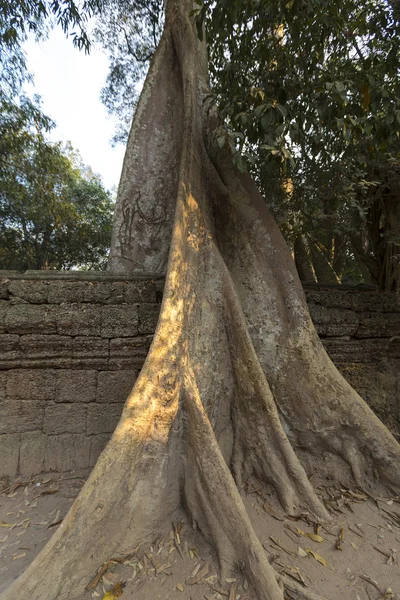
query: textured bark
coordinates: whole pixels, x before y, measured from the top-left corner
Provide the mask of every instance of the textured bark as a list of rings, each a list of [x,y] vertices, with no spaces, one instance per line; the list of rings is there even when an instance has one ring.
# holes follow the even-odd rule
[[[251,475],[273,486],[285,510],[290,514],[304,506],[321,520],[330,519],[307,477],[305,467],[329,476],[352,479],[366,486],[377,482],[400,489],[400,446],[330,362],[314,330],[292,257],[261,196],[249,176],[236,173],[229,156],[217,151],[212,143],[212,119],[201,99],[207,91],[204,55],[189,18],[190,1],[170,0],[167,10],[165,32],[151,66],[129,142],[119,194],[111,264],[118,269],[164,270],[168,244],[170,248],[163,304],[153,344],[115,432],[61,527],[27,570],[0,599],[71,600],[79,598],[98,567],[112,556],[130,550],[140,541],[152,538],[178,507],[183,507],[217,552],[223,577],[236,566],[245,570],[259,600],[283,600],[282,584],[293,590],[294,584],[277,577],[250,523],[239,490]],[[155,224],[159,204],[165,208],[165,220]],[[316,599],[310,591],[295,591],[299,598]],[[126,231],[124,211],[132,216]],[[137,211],[138,194],[143,202]]]

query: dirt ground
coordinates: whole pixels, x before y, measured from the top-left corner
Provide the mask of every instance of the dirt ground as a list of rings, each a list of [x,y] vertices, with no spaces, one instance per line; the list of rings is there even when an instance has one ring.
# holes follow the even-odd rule
[[[331,600],[400,600],[400,498],[373,497],[362,490],[339,489],[320,486],[318,491],[332,515],[332,522],[327,525],[314,524],[306,512],[289,518],[282,511],[273,494],[253,481],[248,483],[244,498],[249,515],[270,562],[277,571]],[[167,530],[159,534],[152,544],[133,548],[129,556],[110,556],[110,561],[97,573],[88,574],[88,591],[82,591],[82,599],[96,598],[114,600],[120,597],[124,600],[254,600],[255,596],[242,572],[235,572],[223,582],[218,580],[218,565],[215,554],[199,533],[192,530],[184,514],[177,511]],[[43,474],[28,481],[4,481],[0,504],[0,591],[6,588],[12,580],[19,576],[47,542],[62,520],[85,481],[87,473]]]

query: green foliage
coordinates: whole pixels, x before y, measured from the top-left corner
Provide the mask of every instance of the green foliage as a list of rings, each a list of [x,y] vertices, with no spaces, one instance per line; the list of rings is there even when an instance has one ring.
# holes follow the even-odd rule
[[[23,45],[29,34],[34,34],[37,39],[45,37],[50,29],[56,24],[60,26],[66,35],[71,36],[76,47],[88,51],[90,47],[90,42],[87,30],[87,20],[101,10],[102,0],[85,0],[81,3],[77,3],[73,0],[0,0],[0,62],[2,66],[0,73],[0,95],[9,98],[18,94],[23,83],[31,78],[26,68],[26,58],[23,49]]]
[[[106,85],[102,90],[101,97],[109,113],[118,115],[119,125],[113,140],[115,142],[126,142],[141,83],[147,71],[149,62],[157,46],[162,32],[163,20],[163,3],[158,0],[105,0],[93,35],[106,51],[109,57],[110,69]]]
[[[51,121],[41,113],[40,105],[24,100],[19,107],[11,102],[3,104],[0,119],[0,268],[19,270],[34,269],[104,268],[110,242],[113,205],[110,195],[103,187],[99,178],[81,163],[79,157],[70,147],[64,148],[59,144],[48,143],[44,135],[52,125]]]
[[[322,237],[328,219],[333,237],[337,233],[346,233],[347,238],[362,235],[359,246],[368,259],[379,260],[368,237],[376,191],[388,184],[388,166],[399,160],[400,112],[400,47],[398,43],[400,28],[393,12],[393,6],[384,0],[368,0],[360,4],[355,0],[328,2],[324,0],[221,0],[216,3],[207,1],[197,17],[201,20],[207,7],[210,68],[214,97],[219,106],[224,128],[228,130],[233,159],[241,170],[248,168],[256,178],[289,241],[306,232]],[[380,241],[384,244],[389,239],[386,231]],[[217,141],[221,144],[222,130]]]

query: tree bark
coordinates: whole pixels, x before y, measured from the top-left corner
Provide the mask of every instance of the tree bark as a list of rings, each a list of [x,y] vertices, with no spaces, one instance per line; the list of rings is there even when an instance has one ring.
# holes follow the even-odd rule
[[[178,507],[182,507],[217,551],[222,577],[238,566],[245,570],[259,600],[283,600],[282,581],[270,565],[247,514],[239,491],[251,475],[273,486],[284,509],[291,514],[305,507],[322,521],[330,518],[307,477],[306,470],[371,486],[385,485],[400,489],[400,446],[330,362],[314,329],[291,254],[252,180],[234,169],[229,154],[217,150],[212,139],[215,118],[203,100],[208,90],[205,54],[190,18],[191,0],[170,0],[167,7],[165,31],[150,67],[127,148],[119,192],[110,265],[118,270],[164,271],[167,263],[166,285],[160,317],[151,349],[115,432],[62,525],[24,574],[2,595],[0,599],[71,600],[80,598],[99,566],[116,553],[128,552],[140,541],[151,539]],[[304,589],[298,597],[313,599],[317,596]]]

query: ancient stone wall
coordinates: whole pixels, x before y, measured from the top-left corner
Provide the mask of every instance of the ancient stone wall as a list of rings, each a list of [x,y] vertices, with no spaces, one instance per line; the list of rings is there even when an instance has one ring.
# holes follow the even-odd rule
[[[160,307],[162,282],[149,278],[111,278],[103,273],[76,273],[66,274],[33,272],[22,277],[16,274],[0,273],[0,334],[0,475],[19,473],[24,476],[44,471],[84,468],[93,465],[118,421],[123,405],[145,360],[155,328]]]
[[[62,471],[93,466],[118,421],[124,402],[132,387],[149,349],[159,313],[163,281],[150,277],[129,277],[103,273],[28,272],[23,275],[0,271],[0,475],[29,475],[43,471]],[[400,376],[400,311],[392,295],[372,291],[323,288],[308,288],[306,292],[312,316],[328,353],[343,373],[392,431],[397,432],[400,421],[400,410],[398,393]]]

